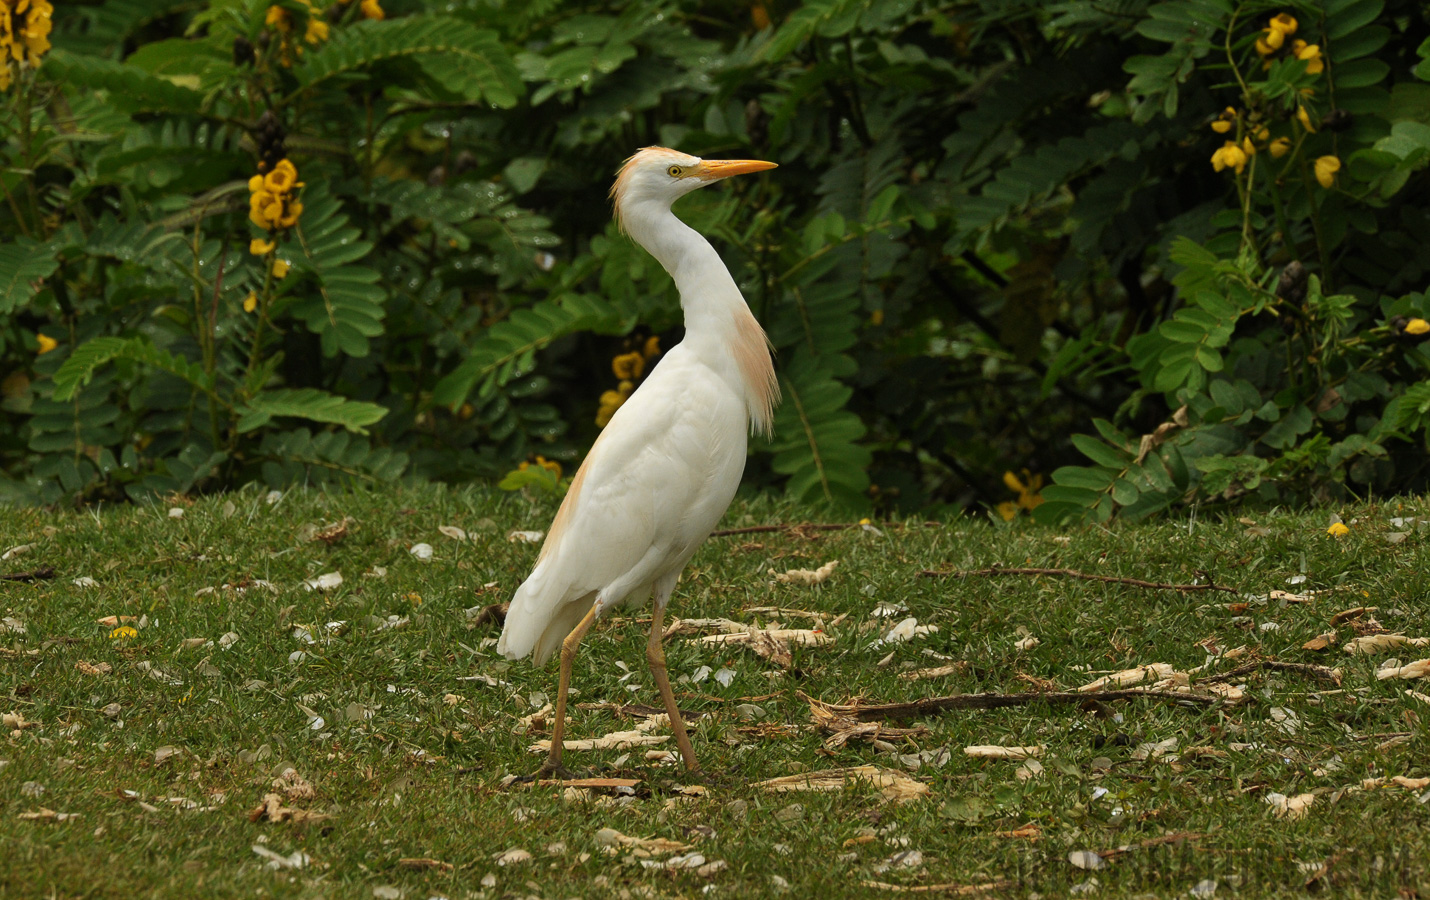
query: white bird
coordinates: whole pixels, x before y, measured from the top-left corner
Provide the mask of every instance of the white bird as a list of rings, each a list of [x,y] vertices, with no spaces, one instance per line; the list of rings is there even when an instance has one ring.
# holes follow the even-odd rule
[[[687,770],[699,768],[667,675],[663,647],[663,614],[682,570],[728,508],[744,471],[749,430],[770,434],[779,391],[767,338],[712,244],[672,213],[672,204],[686,194],[727,177],[774,168],[774,163],[750,160],[708,161],[663,147],[645,147],[622,165],[611,192],[618,225],[662,264],[679,290],[686,328],[685,339],[670,349],[609,421],[578,470],[549,529],[533,571],[513,596],[497,650],[511,660],[529,656],[540,666],[560,647],[560,673],[550,752],[538,775],[565,772],[561,766],[566,704],[572,665],[580,641],[603,613],[620,604],[637,604],[654,595],[647,657]]]

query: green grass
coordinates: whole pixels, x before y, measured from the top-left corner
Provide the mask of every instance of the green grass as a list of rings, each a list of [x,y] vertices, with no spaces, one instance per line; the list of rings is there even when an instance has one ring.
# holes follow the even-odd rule
[[[0,742],[0,897],[278,896],[283,897],[470,897],[682,897],[775,895],[783,878],[789,897],[870,896],[869,880],[912,885],[1017,880],[1005,894],[1059,896],[1096,877],[1098,896],[1177,896],[1212,878],[1220,896],[1302,895],[1310,866],[1332,860],[1318,886],[1334,895],[1430,896],[1430,807],[1421,788],[1337,792],[1370,776],[1426,776],[1428,705],[1404,693],[1430,684],[1374,678],[1379,662],[1430,656],[1422,647],[1353,658],[1339,649],[1355,632],[1343,624],[1330,650],[1302,650],[1338,610],[1365,604],[1387,630],[1427,634],[1427,533],[1388,520],[1430,514],[1422,500],[1341,509],[1351,534],[1327,536],[1327,513],[1259,516],[1256,530],[1236,520],[1086,527],[1059,533],[1021,523],[993,528],[983,521],[798,535],[773,532],[711,539],[700,551],[675,594],[673,615],[771,621],[746,609],[767,605],[825,613],[835,644],[794,650],[795,673],[782,673],[750,652],[674,637],[667,648],[673,678],[706,666],[735,670],[731,683],[676,684],[685,707],[706,713],[691,734],[712,780],[704,798],[681,799],[679,770],[648,765],[639,751],[568,752],[568,766],[643,780],[632,798],[567,799],[559,788],[504,789],[502,776],[533,771],[540,761],[516,722],[555,691],[555,671],[495,656],[496,625],[471,626],[465,609],[507,599],[533,562],[536,547],[506,541],[511,528],[545,529],[553,506],[512,496],[434,488],[367,495],[292,491],[272,505],[261,491],[200,500],[173,519],[164,505],[79,512],[7,511],[0,520],[0,548],[35,545],[0,565],[0,575],[51,565],[53,580],[0,584],[0,614],[22,622],[26,632],[0,634],[0,708],[34,723]],[[1239,660],[1212,659],[1205,676],[1258,657],[1340,666],[1344,692],[1289,672],[1248,674],[1245,705],[1198,708],[1141,699],[1094,708],[1045,705],[947,713],[915,721],[930,730],[897,752],[950,748],[947,764],[910,773],[931,785],[928,797],[893,805],[865,785],[834,794],[766,794],[756,780],[865,762],[902,769],[896,756],[860,740],[827,754],[796,691],[829,701],[886,702],[960,692],[1029,690],[1031,676],[1071,689],[1107,671],[1163,662],[1185,671],[1208,663],[1206,647],[1249,649]],[[601,623],[584,645],[573,676],[577,703],[659,702],[644,666],[642,625],[628,616]],[[920,579],[919,569],[997,564],[1069,568],[1156,581],[1191,582],[1201,570],[1249,595],[1321,589],[1311,602],[1290,604],[1043,577]],[[601,828],[684,841],[727,868],[709,876],[644,868],[631,854],[607,855],[595,839]],[[252,822],[249,815],[288,766],[313,785],[316,796],[287,804],[332,817],[312,824]],[[895,602],[939,632],[892,648],[874,648],[873,608]],[[969,744],[1045,745],[1042,775],[1019,781],[1016,762],[969,759],[961,750]],[[806,521],[811,513],[758,500],[733,507],[725,526]],[[1187,831],[1192,838],[1130,850],[1093,873],[1069,864],[1069,851],[1106,849]],[[841,565],[822,588],[775,585],[770,573],[834,560]],[[608,710],[573,707],[572,738],[633,727]],[[1303,819],[1276,818],[1263,796],[1316,794]],[[270,870],[253,846],[312,857],[303,870]],[[1177,762],[1134,760],[1137,744],[1178,739]],[[148,617],[133,639],[117,638],[95,620],[110,615]],[[351,516],[349,536],[332,546],[307,539],[314,528]],[[899,678],[912,668],[966,662],[960,673],[929,681]],[[295,626],[346,622],[326,643],[300,643]],[[877,864],[903,849],[922,853],[921,865],[878,873]],[[338,570],[344,583],[325,593],[306,591],[302,581]],[[512,847],[530,851],[531,861],[499,868],[494,858]],[[1300,722],[1293,734],[1277,729],[1272,709],[1290,710]],[[398,860],[423,856],[452,869],[409,869]],[[20,818],[43,807],[75,816],[62,821]],[[238,592],[221,587],[263,579],[276,587]],[[232,647],[183,645],[236,633]],[[436,548],[426,563],[408,552],[419,541]],[[461,544],[438,527],[463,527],[473,539]],[[111,666],[109,675],[84,674],[77,663]],[[1020,627],[1042,642],[1019,652]],[[1032,823],[1037,840],[1006,836]]]

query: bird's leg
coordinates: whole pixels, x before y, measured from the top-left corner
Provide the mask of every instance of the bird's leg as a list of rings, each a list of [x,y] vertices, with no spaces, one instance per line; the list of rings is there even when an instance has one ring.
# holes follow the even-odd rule
[[[590,610],[563,641],[560,656],[560,669],[557,698],[551,737],[551,747],[547,758],[536,776],[553,775],[570,776],[562,766],[563,735],[565,727],[567,699],[572,668],[579,644],[595,622],[600,604],[593,604]]]
[[[657,596],[652,606],[652,622],[647,648],[647,656],[651,671],[659,690],[687,771],[698,772],[700,768],[675,699],[668,675],[663,646],[663,615],[666,598]]]

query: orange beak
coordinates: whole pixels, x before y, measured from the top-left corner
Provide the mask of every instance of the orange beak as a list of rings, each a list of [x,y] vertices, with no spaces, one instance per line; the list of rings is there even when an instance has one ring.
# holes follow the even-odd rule
[[[717,160],[713,161],[702,161],[692,174],[706,180],[721,179],[732,176],[763,171],[777,167],[776,163],[757,160]]]

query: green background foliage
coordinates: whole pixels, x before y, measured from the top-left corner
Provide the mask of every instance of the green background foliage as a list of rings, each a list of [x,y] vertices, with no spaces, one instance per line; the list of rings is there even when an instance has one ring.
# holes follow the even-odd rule
[[[4,95],[0,297],[0,501],[57,503],[290,482],[496,479],[537,454],[574,464],[594,437],[600,393],[616,386],[609,360],[649,334],[679,340],[679,306],[668,276],[612,226],[606,194],[615,166],[637,147],[660,143],[708,157],[767,157],[781,169],[685,199],[678,212],[715,242],[776,346],[783,395],[773,443],[753,442],[750,485],[872,510],[926,510],[1010,501],[1008,470],[1052,475],[1036,514],[1048,520],[1149,514],[1188,502],[1292,502],[1424,488],[1430,358],[1413,322],[1429,315],[1430,18],[1417,0],[934,3],[908,0],[724,4],[663,0],[507,4],[386,0],[384,21],[365,20],[357,4],[281,1],[293,34],[269,24],[268,0],[57,3],[52,51]],[[275,148],[297,165],[304,211],[276,251],[292,268],[280,281],[249,251],[248,180]],[[1287,50],[1265,57],[1254,46],[1271,16],[1286,12],[1321,53],[1321,70]],[[1240,170],[1213,171],[1212,153],[1244,138],[1258,149]],[[326,40],[303,41],[309,15],[329,26]],[[1326,156],[1342,164],[1328,188],[1315,175]],[[1207,127],[1230,106],[1232,132]]]

